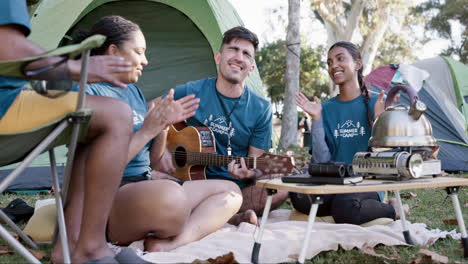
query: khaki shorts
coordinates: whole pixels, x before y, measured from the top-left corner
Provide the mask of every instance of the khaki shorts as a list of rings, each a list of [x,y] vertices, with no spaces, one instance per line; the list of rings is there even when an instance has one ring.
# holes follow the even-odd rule
[[[25,90],[19,94],[4,116],[0,120],[0,134],[9,134],[23,132],[39,127],[59,118],[68,113],[76,111],[78,92],[70,92],[61,97],[55,98],[50,98],[39,95],[35,91]]]

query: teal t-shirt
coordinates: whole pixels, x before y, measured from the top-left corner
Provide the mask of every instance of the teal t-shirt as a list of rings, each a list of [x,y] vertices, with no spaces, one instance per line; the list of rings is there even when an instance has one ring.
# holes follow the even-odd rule
[[[364,97],[362,95],[350,101],[341,101],[336,97],[330,99],[322,104],[323,125],[325,134],[325,140],[329,149],[331,157],[331,161],[344,162],[347,164],[352,164],[352,160],[356,152],[364,152],[369,151],[368,142],[371,135],[371,131],[367,124],[367,109],[364,103]],[[374,116],[374,109],[375,103],[378,97],[378,93],[370,92],[370,100],[368,106],[372,116]],[[380,200],[384,199],[384,192],[378,192]]]
[[[25,0],[0,0],[0,25],[4,25],[13,24],[20,26],[20,28],[25,35],[28,36],[30,32],[30,28],[29,17],[27,9]],[[0,76],[0,119],[2,118],[14,101],[19,93],[20,93],[22,88],[27,82],[27,81],[21,79],[10,77]]]
[[[188,126],[206,126],[210,128],[215,136],[217,154],[227,155],[228,136],[230,139],[232,151],[232,155],[244,157],[248,156],[249,145],[261,149],[269,149],[271,146],[272,124],[272,115],[270,103],[267,100],[253,92],[246,86],[240,98],[230,98],[218,93],[215,86],[216,82],[216,78],[209,78],[187,83],[176,87],[175,92],[175,99],[179,99],[189,94],[193,94],[200,99],[200,104],[195,115],[187,120]],[[241,180],[233,179],[228,172],[226,167],[207,167],[206,172],[208,178],[223,179],[228,179],[234,181],[242,186]],[[233,124],[230,128],[228,119]]]
[[[371,131],[367,125],[367,111],[364,102],[364,97],[362,95],[350,101],[341,101],[334,97],[322,104],[323,125],[325,134],[325,139],[331,155],[331,161],[344,162],[351,165],[355,152],[368,151],[368,141],[371,135]],[[368,105],[372,116],[374,115],[374,106],[379,94],[371,93],[371,99]]]
[[[140,89],[135,84],[129,84],[126,89],[119,88],[107,83],[95,83],[91,84],[88,84],[86,88],[86,93],[92,95],[104,96],[118,99],[127,103],[132,110],[133,116],[133,122],[134,132],[138,131],[142,126],[148,110],[146,101]],[[150,164],[149,149],[151,145],[151,141],[144,146],[144,148],[129,162],[124,171],[124,177],[130,177],[146,175],[147,173],[151,172]]]

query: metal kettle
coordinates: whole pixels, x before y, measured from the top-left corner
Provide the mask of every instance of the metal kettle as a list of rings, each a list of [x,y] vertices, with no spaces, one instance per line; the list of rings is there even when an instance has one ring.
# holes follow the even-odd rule
[[[395,85],[388,93],[385,105],[385,110],[374,122],[372,130],[372,134],[369,140],[369,146],[378,148],[413,147],[426,147],[437,146],[436,141],[432,134],[432,127],[430,123],[423,113],[427,108],[425,104],[419,100],[416,91],[409,86],[403,85]],[[391,105],[395,96],[401,90],[408,94],[410,101],[410,107],[401,104],[395,105]]]

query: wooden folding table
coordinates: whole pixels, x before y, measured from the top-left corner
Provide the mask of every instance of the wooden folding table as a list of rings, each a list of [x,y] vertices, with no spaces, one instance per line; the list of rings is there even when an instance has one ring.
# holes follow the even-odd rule
[[[278,178],[270,180],[261,180],[256,183],[257,186],[261,186],[267,189],[268,195],[259,231],[256,237],[251,257],[252,263],[259,263],[259,254],[263,232],[267,221],[271,205],[273,195],[277,190],[281,190],[311,195],[312,203],[303,245],[299,257],[299,262],[304,264],[306,252],[309,244],[312,228],[315,220],[319,204],[322,204],[323,195],[334,194],[368,192],[385,191],[394,191],[400,208],[400,215],[403,228],[403,233],[405,240],[408,244],[413,244],[406,224],[406,220],[399,192],[400,190],[417,189],[445,188],[452,199],[461,235],[462,244],[464,248],[464,257],[468,259],[468,240],[465,225],[458,198],[458,191],[460,187],[468,185],[468,179],[452,177],[421,177],[423,178],[396,181],[398,180],[366,179],[362,182],[355,185],[310,185],[302,184],[284,183]]]

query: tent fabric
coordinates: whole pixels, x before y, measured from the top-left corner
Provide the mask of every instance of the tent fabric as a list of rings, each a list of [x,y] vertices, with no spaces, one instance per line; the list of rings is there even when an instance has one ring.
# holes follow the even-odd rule
[[[183,1],[161,0],[100,0],[58,1],[42,0],[32,11],[31,23],[33,28],[31,39],[45,47],[53,48],[60,44],[66,43],[65,35],[73,35],[78,28],[86,29],[104,15],[121,15],[138,23],[141,27],[147,39],[147,56],[149,60],[149,64],[145,69],[142,77],[138,84],[143,91],[147,99],[151,99],[162,94],[171,88],[189,81],[214,76],[217,71],[213,55],[221,47],[222,33],[228,29],[243,24],[236,11],[227,0],[197,0]],[[246,79],[246,84],[258,93],[265,95],[257,69]],[[40,32],[34,31],[35,27],[41,28]]]
[[[451,75],[454,83],[455,92],[457,101],[457,105],[463,114],[467,123],[466,127],[468,132],[468,67],[460,62],[454,60],[448,57],[443,57],[447,64],[448,64],[451,71]]]
[[[244,25],[239,16],[228,0],[91,0],[69,1],[41,0],[30,8],[32,32],[29,38],[45,49],[51,49],[67,44],[69,37],[74,35],[77,29],[87,29],[101,17],[107,15],[120,15],[138,23],[145,35],[147,43],[147,56],[150,64],[144,69],[144,73],[138,84],[147,99],[152,99],[164,93],[171,88],[189,81],[215,76],[217,71],[213,56],[220,48],[222,40],[222,33],[235,26]],[[259,94],[266,95],[257,68],[246,80],[247,85]],[[41,155],[31,166],[48,166],[48,157]],[[57,163],[65,163],[65,147],[58,147]]]
[[[16,178],[5,191],[10,192],[26,190],[50,190],[52,186],[51,168],[49,167],[32,167],[25,169],[22,175]],[[57,174],[59,178],[59,184],[63,183],[62,182],[63,178],[64,166],[57,166]],[[11,173],[12,169],[6,170],[0,170],[0,182],[10,173]]]
[[[365,83],[367,83],[375,85],[384,89],[388,89],[394,76],[398,69],[389,65],[383,65],[385,66],[381,66],[374,70],[376,72],[373,74],[366,75],[364,79]]]
[[[100,18],[107,15],[120,15],[139,24],[145,35],[147,43],[147,50],[146,55],[149,61],[138,83],[148,101],[165,93],[169,89],[191,80],[195,80],[216,75],[216,70],[211,49],[207,40],[189,18],[177,10],[164,4],[147,1],[133,1],[132,8],[128,8],[128,2],[124,1],[106,3],[95,8],[74,25],[67,35],[74,36],[78,29],[88,29]]]
[[[427,105],[427,109],[424,114],[429,120],[432,126],[433,132],[433,136],[437,139],[438,144],[441,148],[437,157],[442,161],[442,169],[449,171],[468,171],[468,136],[466,130],[466,121],[457,105],[456,92],[454,82],[452,78],[453,73],[445,60],[441,57],[436,57],[415,62],[412,65],[429,73],[431,75],[424,81],[422,89],[419,90],[418,95],[421,101]],[[369,74],[365,79],[372,90],[379,91],[383,89],[382,84],[377,82],[373,82],[373,80],[379,80],[380,75],[388,81],[388,69],[384,66],[376,69]],[[406,94],[402,94],[399,103],[409,105],[409,99]],[[463,78],[459,78],[462,86],[467,84],[463,82]],[[389,88],[393,87],[390,83]]]

